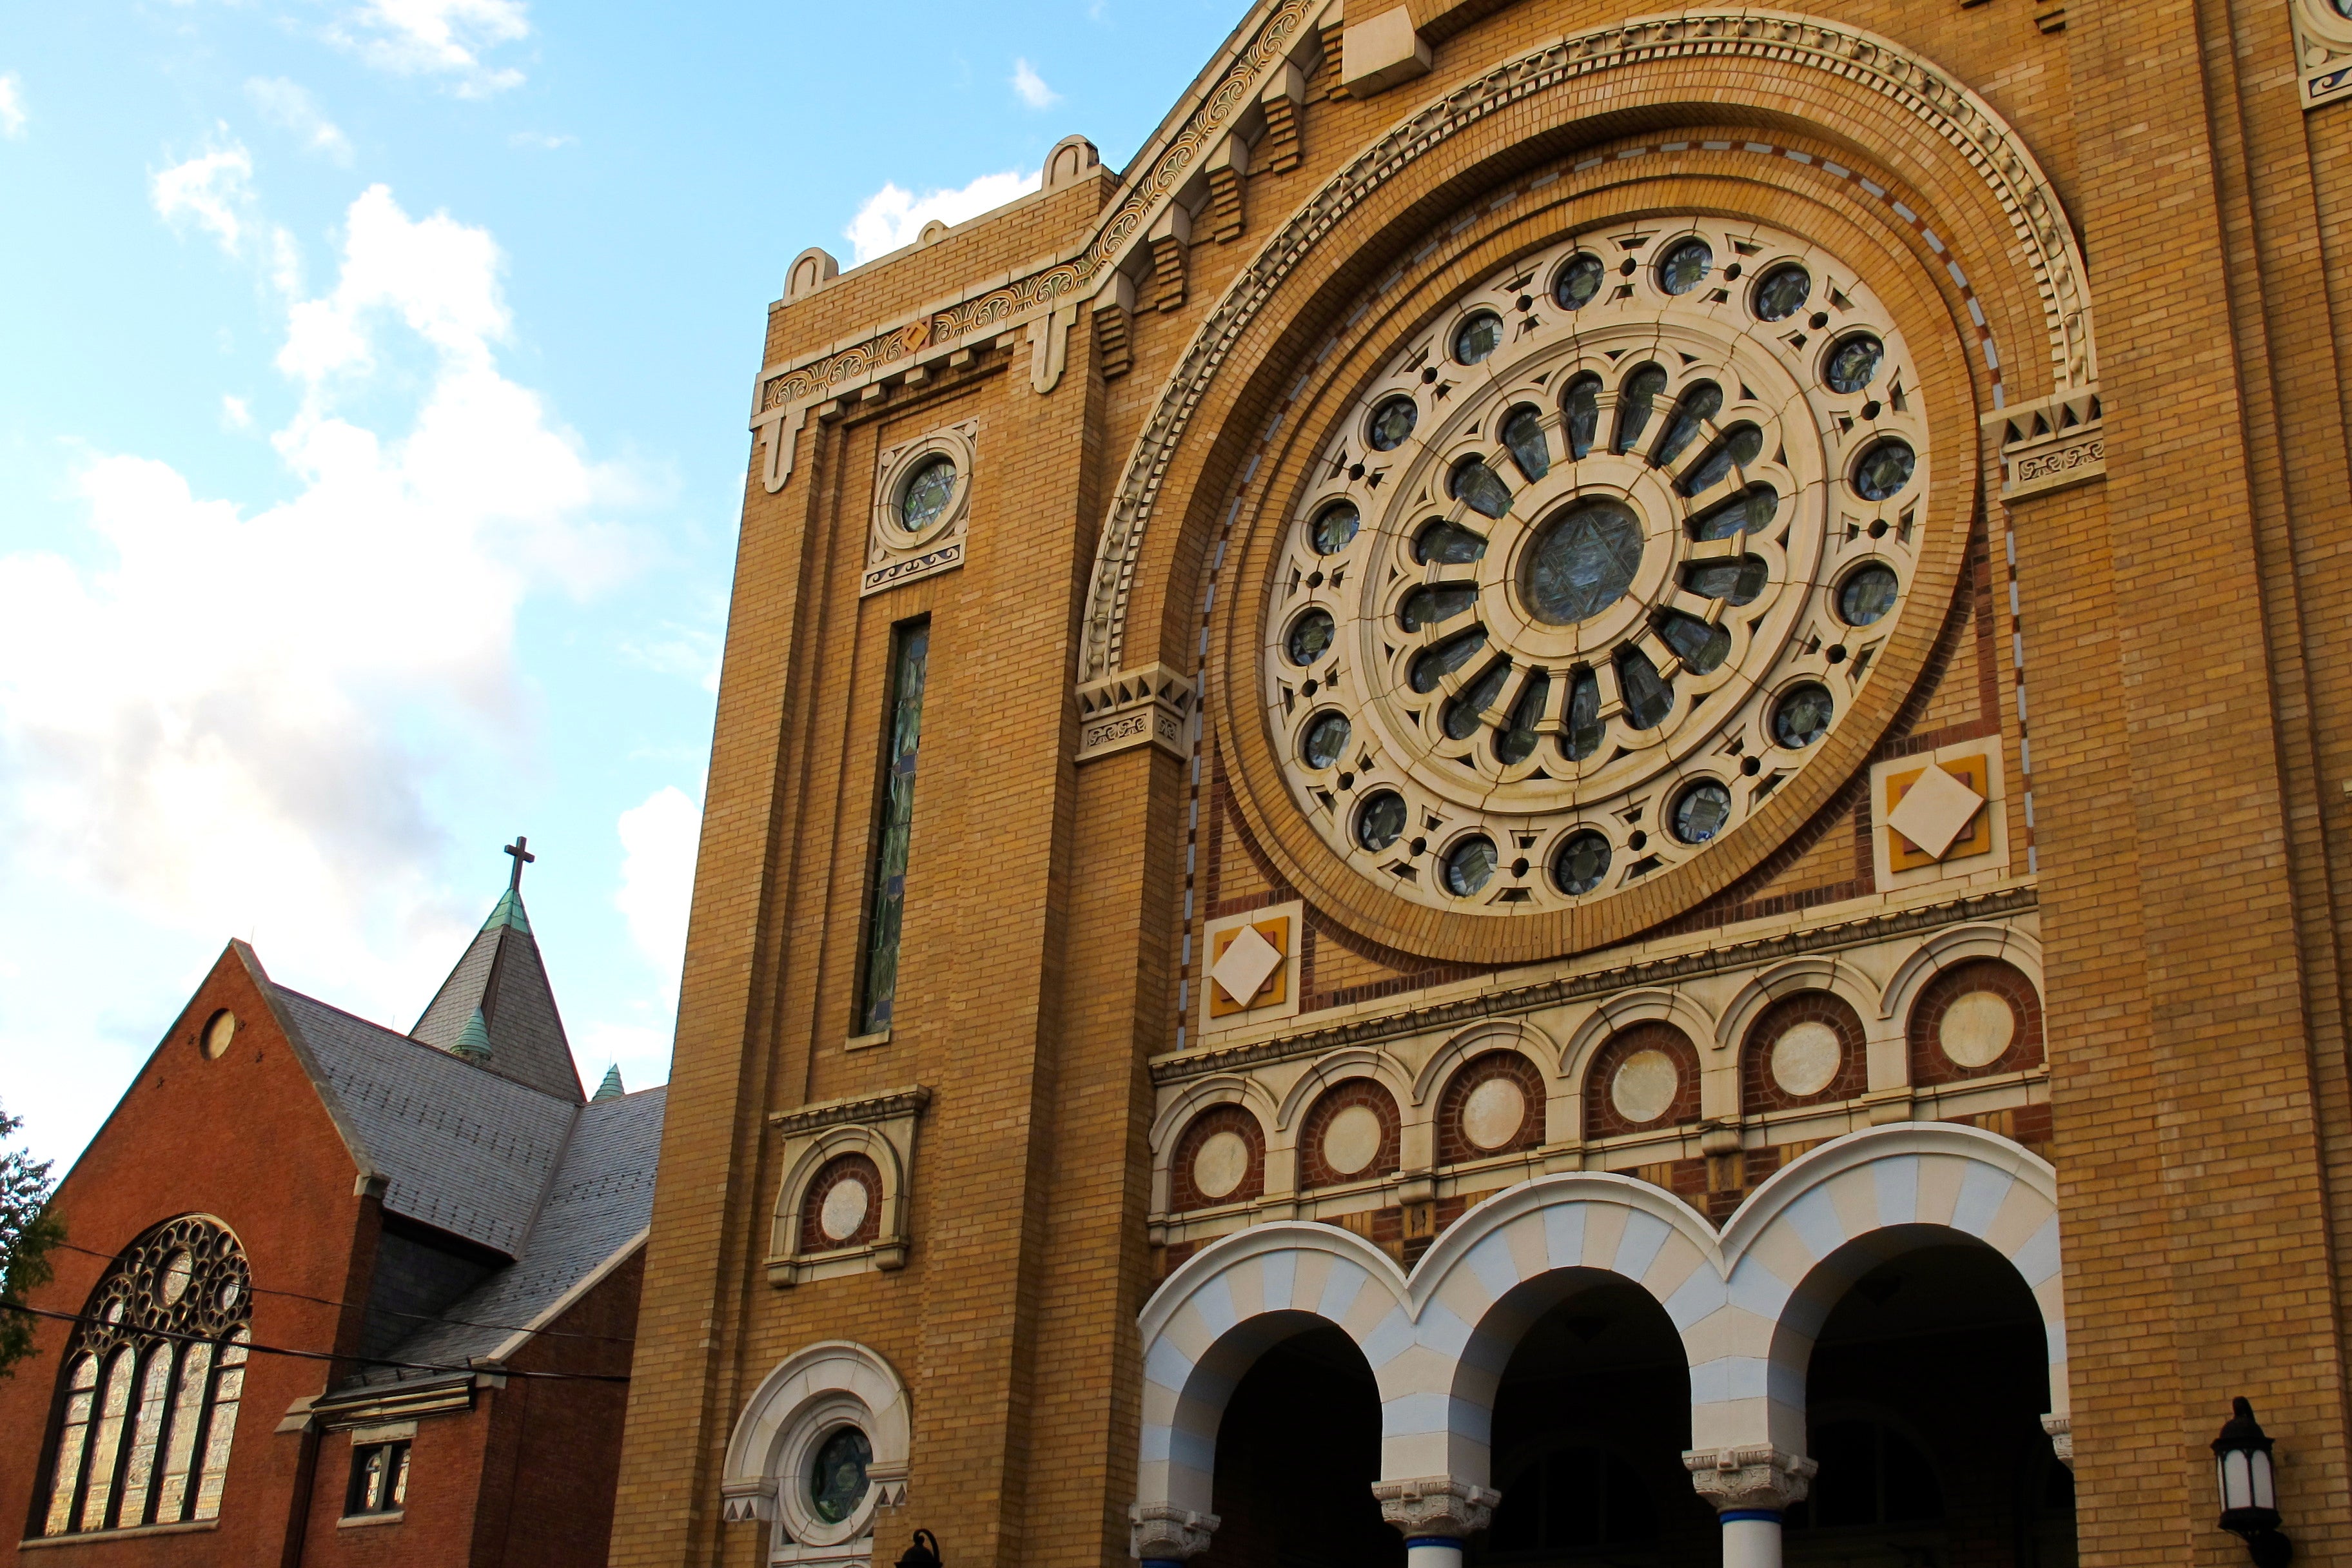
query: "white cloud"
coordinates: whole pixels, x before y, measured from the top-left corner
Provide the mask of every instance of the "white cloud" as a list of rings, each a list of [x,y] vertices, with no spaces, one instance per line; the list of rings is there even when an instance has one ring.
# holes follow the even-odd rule
[[[1025,58],[1016,58],[1010,82],[1018,97],[1031,109],[1043,110],[1061,101],[1061,95],[1055,92],[1042,79]]]
[[[27,120],[27,112],[25,108],[20,80],[14,73],[0,76],[0,135],[12,139],[21,136]]]
[[[559,134],[531,131],[513,132],[509,138],[509,145],[518,148],[546,151],[556,150],[577,143],[578,137],[569,134]]]
[[[242,429],[249,427],[252,421],[249,402],[245,398],[231,395],[224,395],[222,401],[224,421],[229,427]]]
[[[914,242],[925,224],[936,218],[950,226],[1010,201],[1042,184],[1042,171],[1024,174],[1009,172],[981,175],[963,187],[951,190],[934,189],[919,197],[890,182],[864,203],[844,233],[853,245],[854,265]]]
[[[616,487],[527,389],[502,375],[494,350],[509,331],[491,237],[443,216],[412,220],[380,185],[351,205],[333,290],[289,304],[283,368],[298,395],[298,412],[273,437],[291,497],[256,511],[199,494],[168,464],[128,453],[95,457],[78,478],[89,521],[88,563],[40,549],[0,555],[0,824],[12,844],[5,875],[100,891],[136,918],[214,940],[267,924],[274,971],[334,976],[344,1005],[395,1016],[430,990],[478,912],[470,897],[452,901],[433,872],[444,837],[437,801],[467,787],[466,758],[527,758],[529,708],[512,649],[522,601],[551,584],[587,588],[618,569],[613,531],[592,520]],[[345,395],[365,394],[376,429],[344,416]]]
[[[666,785],[618,817],[617,829],[625,855],[615,904],[626,920],[633,942],[661,977],[666,995],[674,1006],[682,966],[702,811],[693,799],[674,785]]]
[[[151,180],[151,197],[157,214],[169,223],[188,217],[215,237],[226,253],[238,254],[247,211],[252,204],[252,159],[247,149],[230,135],[225,124],[218,128],[215,142],[206,152],[153,174]]]
[[[310,150],[348,167],[354,152],[346,135],[324,115],[309,91],[289,79],[254,78],[245,83],[247,95],[266,121],[295,135]]]
[[[520,84],[525,78],[518,68],[490,66],[483,58],[490,49],[528,37],[531,29],[523,0],[366,0],[341,24],[330,29],[328,36],[377,67],[401,74],[451,78],[462,96],[485,96]]]

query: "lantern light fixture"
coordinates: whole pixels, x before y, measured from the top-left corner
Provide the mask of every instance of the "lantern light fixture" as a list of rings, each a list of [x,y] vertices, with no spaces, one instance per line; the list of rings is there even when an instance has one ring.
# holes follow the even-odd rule
[[[943,1568],[937,1538],[930,1531],[919,1529],[914,1531],[912,1544],[898,1560],[897,1568]]]
[[[2277,1506],[2273,1467],[2273,1441],[2257,1422],[2248,1399],[2241,1395],[2233,1400],[2233,1415],[2210,1446],[2215,1457],[2221,1509],[2219,1526],[2244,1539],[2255,1568],[2287,1568],[2293,1558],[2293,1543],[2278,1528],[2282,1521]]]

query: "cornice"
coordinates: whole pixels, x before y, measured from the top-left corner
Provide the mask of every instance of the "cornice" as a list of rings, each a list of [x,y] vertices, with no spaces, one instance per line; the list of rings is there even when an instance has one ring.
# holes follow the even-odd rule
[[[919,1114],[931,1100],[931,1090],[926,1086],[918,1085],[877,1095],[825,1101],[769,1114],[768,1122],[784,1134],[791,1135],[841,1124],[862,1124]]]

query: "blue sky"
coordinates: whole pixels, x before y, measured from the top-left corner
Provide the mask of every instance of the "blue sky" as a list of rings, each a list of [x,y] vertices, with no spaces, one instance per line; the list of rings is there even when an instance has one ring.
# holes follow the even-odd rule
[[[821,243],[847,264],[1018,194],[1059,136],[1081,131],[1122,164],[1241,16],[1241,0],[1049,0],[1030,4],[563,5],[546,0],[0,0],[0,1100],[60,1169],[82,1148],[228,937],[247,937],[277,979],[397,1027],[409,1026],[506,879],[500,845],[523,831],[539,855],[525,892],[584,1073],[617,1062],[633,1089],[664,1079],[764,310],[795,253]]]

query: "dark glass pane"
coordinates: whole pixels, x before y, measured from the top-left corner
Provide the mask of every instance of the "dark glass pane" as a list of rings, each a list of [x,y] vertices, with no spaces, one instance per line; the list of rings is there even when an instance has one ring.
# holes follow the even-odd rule
[[[1301,757],[1307,766],[1319,770],[1333,767],[1342,759],[1350,733],[1350,723],[1347,716],[1336,710],[1327,710],[1317,715],[1307,727],[1301,743]]]
[[[1423,653],[1413,663],[1408,681],[1415,691],[1427,692],[1437,689],[1444,676],[1460,668],[1486,645],[1487,636],[1484,627],[1473,627]]]
[[[1482,715],[1498,696],[1511,667],[1507,660],[1498,658],[1446,705],[1443,721],[1444,732],[1453,740],[1465,740],[1475,734],[1480,726]]]
[[[1714,383],[1700,383],[1687,390],[1678,401],[1664,433],[1650,458],[1654,466],[1669,467],[1700,434],[1706,421],[1712,420],[1722,405],[1722,390]]]
[[[1402,796],[1394,791],[1380,791],[1369,796],[1360,809],[1356,826],[1357,841],[1367,850],[1378,852],[1395,843],[1402,835],[1407,820],[1407,808]]]
[[[1745,556],[1737,560],[1714,562],[1686,568],[1683,584],[1688,591],[1710,598],[1725,600],[1735,605],[1744,605],[1756,600],[1769,582],[1769,565],[1761,557]]]
[[[1637,648],[1627,648],[1616,659],[1620,688],[1625,705],[1628,723],[1637,731],[1648,731],[1663,721],[1673,710],[1673,689],[1660,676],[1645,653]]]
[[[1501,344],[1504,331],[1502,320],[1491,311],[1482,311],[1474,315],[1456,331],[1454,342],[1454,357],[1464,364],[1475,364],[1489,357]]]
[[[1759,483],[1696,516],[1688,525],[1692,538],[1699,541],[1727,540],[1743,530],[1759,533],[1769,525],[1777,510],[1778,494],[1770,486]]]
[[[1416,589],[1406,596],[1400,608],[1399,618],[1403,630],[1415,631],[1426,626],[1440,624],[1469,609],[1476,599],[1476,588],[1466,585],[1444,585]]]
[[[1883,344],[1879,339],[1868,333],[1858,333],[1839,342],[1830,354],[1825,366],[1824,378],[1831,390],[1845,395],[1857,394],[1868,384],[1874,375],[1883,356]]]
[[[1460,842],[1448,853],[1444,866],[1443,876],[1447,890],[1458,897],[1466,897],[1477,893],[1491,880],[1496,865],[1496,853],[1493,842],[1482,836],[1475,836]]]
[[[1548,473],[1550,460],[1547,438],[1542,428],[1540,416],[1534,408],[1522,407],[1514,411],[1504,425],[1502,434],[1504,441],[1523,475],[1530,483],[1539,480]]]
[[[1916,459],[1910,445],[1895,438],[1885,438],[1871,447],[1856,465],[1853,478],[1853,488],[1864,499],[1873,501],[1884,501],[1897,493],[1910,481]]]
[[[1326,555],[1338,552],[1352,541],[1360,527],[1360,513],[1353,504],[1342,502],[1326,509],[1317,516],[1310,531],[1311,541],[1318,552]]]
[[[1653,363],[1640,367],[1628,377],[1621,391],[1613,444],[1618,452],[1626,451],[1633,446],[1647,425],[1655,397],[1664,389],[1667,380],[1666,372]]]
[[[1776,321],[1787,319],[1802,307],[1810,297],[1811,279],[1804,267],[1791,263],[1774,268],[1757,286],[1753,298],[1753,307],[1757,315],[1764,321]]]
[[[1587,374],[1577,377],[1570,383],[1564,395],[1569,450],[1572,460],[1580,460],[1590,454],[1597,434],[1598,401],[1601,382],[1597,375]]]
[[[1834,713],[1834,702],[1829,691],[1818,683],[1806,682],[1792,689],[1781,698],[1773,714],[1773,732],[1780,744],[1793,749],[1806,748],[1826,732]]]
[[[1658,275],[1661,287],[1671,295],[1681,296],[1696,289],[1706,279],[1712,268],[1712,248],[1703,240],[1694,237],[1676,244],[1660,263]]]
[[[1417,406],[1411,398],[1392,397],[1375,409],[1369,427],[1368,437],[1370,446],[1377,450],[1392,450],[1410,437],[1417,422]]]
[[[1606,877],[1612,859],[1612,848],[1607,839],[1597,831],[1582,830],[1573,834],[1563,843],[1554,860],[1554,879],[1562,891],[1572,896],[1580,896],[1596,889]]]
[[[890,1026],[893,1012],[914,786],[928,656],[928,625],[919,625],[899,633],[893,670],[891,703],[885,738],[883,798],[870,887],[867,942],[860,1033],[876,1033]]]
[[[1722,784],[1709,779],[1690,786],[1676,799],[1673,815],[1674,835],[1686,844],[1702,845],[1719,834],[1727,822],[1731,808],[1729,791]]]
[[[1301,666],[1312,664],[1329,649],[1336,634],[1333,619],[1328,613],[1319,608],[1309,609],[1292,624],[1286,640],[1286,651],[1291,663]]]
[[[1885,1521],[1890,1524],[1937,1521],[1943,1517],[1944,1508],[1940,1487],[1932,1464],[1915,1444],[1893,1428],[1885,1428],[1882,1468]]]
[[[1554,280],[1553,298],[1564,309],[1574,310],[1590,302],[1599,290],[1604,279],[1605,269],[1600,258],[1590,254],[1578,254],[1563,267]]]
[[[1882,619],[1894,606],[1898,594],[1898,581],[1892,568],[1875,563],[1862,567],[1848,577],[1839,591],[1839,609],[1842,616],[1851,626],[1867,626]]]
[[[1483,460],[1474,459],[1459,466],[1454,470],[1449,482],[1449,491],[1454,499],[1466,502],[1474,510],[1489,518],[1499,519],[1510,511],[1511,493],[1497,476]]]
[[[1600,690],[1596,676],[1590,669],[1579,671],[1573,678],[1567,709],[1564,749],[1572,760],[1584,761],[1598,750],[1606,730],[1600,719]]]
[[[826,1523],[838,1523],[851,1517],[864,1499],[868,1487],[867,1469],[871,1460],[871,1447],[865,1434],[854,1427],[842,1427],[827,1437],[814,1457],[808,1479],[810,1507]]]
[[[1596,615],[1625,594],[1640,566],[1644,542],[1641,524],[1629,509],[1615,500],[1591,500],[1543,525],[1527,555],[1523,590],[1531,613],[1538,619],[1551,625],[1570,625]]]
[[[1483,557],[1487,542],[1466,529],[1449,521],[1438,521],[1424,527],[1415,539],[1413,550],[1414,560],[1424,564],[1434,563],[1459,564],[1475,562]]]
[[[1670,612],[1662,618],[1660,631],[1664,641],[1681,657],[1685,667],[1696,674],[1706,675],[1719,667],[1730,650],[1731,639],[1728,630],[1719,626],[1710,626],[1703,621],[1678,612]]]
[[[930,459],[917,469],[903,493],[900,509],[902,525],[910,531],[919,531],[942,513],[951,498],[957,477],[955,463],[946,457]]]
[[[1540,670],[1529,676],[1508,718],[1507,727],[1497,731],[1496,744],[1498,759],[1507,765],[1517,764],[1533,754],[1538,745],[1537,723],[1540,721],[1549,697],[1549,677]]]
[[[1756,425],[1743,422],[1730,426],[1705,458],[1683,480],[1679,488],[1685,496],[1700,495],[1727,479],[1734,468],[1753,462],[1760,453],[1763,438],[1762,431]]]

